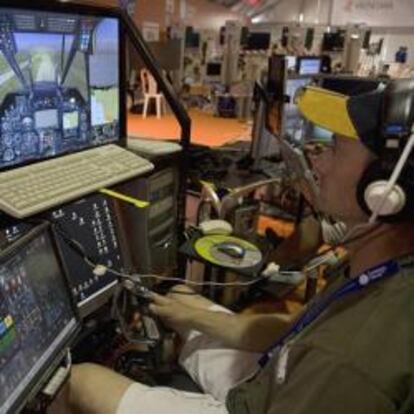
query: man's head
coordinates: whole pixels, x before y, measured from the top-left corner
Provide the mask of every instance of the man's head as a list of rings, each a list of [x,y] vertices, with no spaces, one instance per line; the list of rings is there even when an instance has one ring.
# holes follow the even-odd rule
[[[367,220],[367,214],[362,210],[357,201],[357,189],[360,178],[366,169],[376,157],[360,142],[343,136],[335,135],[332,140],[332,143],[321,148],[315,149],[310,146],[307,151],[307,156],[319,188],[319,202],[322,212],[339,221],[349,224],[359,223]]]
[[[318,88],[307,88],[298,98],[298,107],[309,121],[335,133],[333,139],[320,145],[307,145],[307,155],[319,187],[319,209],[336,219],[349,223],[365,222],[370,213],[371,218],[378,215],[401,219],[407,217],[407,213],[414,214],[414,181],[410,184],[406,177],[414,174],[414,160],[410,146],[414,141],[411,137],[414,118],[414,80],[395,82],[372,93],[353,97],[348,97]],[[404,167],[398,172],[398,165]],[[392,184],[391,177],[397,180]]]

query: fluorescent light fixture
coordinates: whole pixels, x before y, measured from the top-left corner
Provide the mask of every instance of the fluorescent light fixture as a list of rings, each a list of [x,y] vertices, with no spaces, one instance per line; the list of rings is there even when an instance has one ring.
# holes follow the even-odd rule
[[[262,16],[256,16],[252,18],[251,21],[254,24],[260,23],[263,19],[262,20]]]
[[[299,16],[299,21],[301,24],[304,20],[304,13],[300,13]]]

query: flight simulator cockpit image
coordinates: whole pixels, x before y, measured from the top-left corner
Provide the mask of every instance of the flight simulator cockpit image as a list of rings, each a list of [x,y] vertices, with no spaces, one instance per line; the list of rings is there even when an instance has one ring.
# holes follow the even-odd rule
[[[0,168],[14,166],[31,160],[42,159],[92,146],[119,140],[119,20],[110,18],[6,9],[0,16]]]

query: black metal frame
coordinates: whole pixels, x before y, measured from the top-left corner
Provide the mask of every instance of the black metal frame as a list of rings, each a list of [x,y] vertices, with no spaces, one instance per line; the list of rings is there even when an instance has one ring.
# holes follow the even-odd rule
[[[188,156],[191,138],[191,120],[184,107],[179,100],[171,84],[166,81],[162,73],[162,70],[149,48],[131,17],[125,11],[119,10],[124,27],[125,32],[131,42],[133,47],[140,56],[144,63],[151,73],[156,81],[160,90],[164,95],[175,116],[181,128],[181,137],[180,144],[183,150],[181,160],[181,164],[179,169],[180,179],[178,203],[178,225],[179,243],[184,242],[184,237],[186,213],[186,198],[188,174],[188,165],[189,163]],[[185,271],[185,263],[179,260],[179,272]]]

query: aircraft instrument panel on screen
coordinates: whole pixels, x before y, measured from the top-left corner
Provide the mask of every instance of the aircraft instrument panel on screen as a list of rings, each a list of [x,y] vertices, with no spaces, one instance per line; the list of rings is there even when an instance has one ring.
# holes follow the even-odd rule
[[[0,16],[0,168],[15,166],[29,161],[42,159],[118,140],[119,136],[120,101],[119,94],[119,21],[113,18],[73,15],[15,9],[2,9]]]
[[[15,412],[12,408],[20,397],[26,393],[29,386],[47,366],[54,354],[63,347],[66,340],[75,330],[77,323],[65,284],[62,272],[49,236],[44,232],[15,254],[5,259],[0,258],[0,413],[10,413]]]

